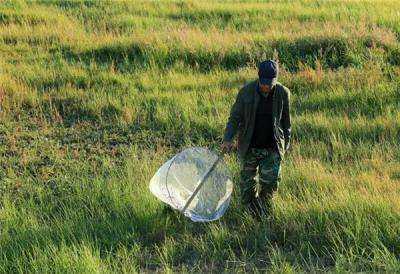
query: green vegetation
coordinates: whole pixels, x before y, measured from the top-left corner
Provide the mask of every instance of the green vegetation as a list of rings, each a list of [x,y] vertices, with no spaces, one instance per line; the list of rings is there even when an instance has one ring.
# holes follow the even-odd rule
[[[316,0],[286,1],[85,1],[49,0],[34,1],[2,0],[0,8],[0,272],[135,272],[160,270],[167,271],[275,271],[290,272],[328,270],[335,271],[400,271],[400,7],[397,1],[320,1]],[[261,223],[255,222],[239,202],[239,188],[235,188],[232,204],[227,213],[220,221],[207,224],[192,223],[183,217],[162,213],[163,205],[148,192],[149,180],[161,164],[183,148],[196,145],[218,148],[231,105],[239,88],[256,77],[256,63],[263,58],[279,58],[282,67],[281,80],[292,92],[293,145],[283,164],[283,179],[275,199],[273,216]],[[239,167],[233,153],[225,157],[237,183]]]

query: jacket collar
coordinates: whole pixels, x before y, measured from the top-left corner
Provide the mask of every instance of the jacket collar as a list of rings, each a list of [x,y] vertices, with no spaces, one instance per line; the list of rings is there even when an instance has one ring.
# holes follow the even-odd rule
[[[255,103],[258,104],[258,102],[261,97],[262,96],[266,97],[269,95],[266,95],[262,94],[262,93],[259,86],[258,80],[255,80]],[[273,89],[273,98],[275,98],[276,92],[276,85],[274,85],[272,89]]]
[[[258,80],[255,80],[254,83],[254,102],[253,113],[254,117],[255,115],[259,101],[261,96],[258,90],[259,89]],[[277,101],[276,101],[278,90],[275,85],[273,88],[274,90],[273,98],[272,100],[273,116],[276,112],[277,106]]]

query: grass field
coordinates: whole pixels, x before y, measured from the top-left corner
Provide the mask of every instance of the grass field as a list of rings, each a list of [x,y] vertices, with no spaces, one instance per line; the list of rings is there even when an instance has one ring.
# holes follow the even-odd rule
[[[397,1],[323,1],[313,0],[291,1],[87,1],[45,0],[32,1],[2,0],[0,7],[0,272],[88,272],[195,271],[271,271],[288,272],[311,271],[400,271],[400,7]],[[219,147],[230,108],[240,87],[257,76],[256,63],[265,58],[277,58],[281,65],[280,81],[291,90],[292,146],[283,163],[282,182],[275,198],[273,216],[261,223],[256,223],[239,202],[240,190],[237,186],[239,166],[234,153],[225,158],[234,175],[235,185],[232,203],[225,216],[218,221],[206,224],[193,223],[184,217],[163,214],[163,206],[148,190],[148,182],[161,164],[185,147],[196,146]]]

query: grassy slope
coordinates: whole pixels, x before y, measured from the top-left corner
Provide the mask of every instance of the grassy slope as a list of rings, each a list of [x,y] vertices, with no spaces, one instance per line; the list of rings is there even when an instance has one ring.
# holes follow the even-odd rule
[[[323,269],[359,271],[364,270],[400,270],[400,185],[400,67],[400,10],[396,1],[326,1],[268,2],[238,1],[234,4],[226,2],[186,2],[40,1],[30,2],[5,0],[0,3],[0,96],[1,100],[0,129],[0,271],[85,271],[193,270],[259,270],[302,271]],[[270,220],[257,225],[239,203],[239,188],[235,189],[233,202],[227,213],[220,221],[209,224],[195,224],[179,216],[168,216],[161,213],[162,206],[148,191],[148,182],[159,166],[176,152],[193,145],[217,148],[237,89],[256,76],[255,63],[262,58],[278,57],[282,65],[281,81],[292,90],[293,147],[283,163],[283,180],[274,204],[274,214]],[[237,182],[238,164],[232,154],[226,158]]]

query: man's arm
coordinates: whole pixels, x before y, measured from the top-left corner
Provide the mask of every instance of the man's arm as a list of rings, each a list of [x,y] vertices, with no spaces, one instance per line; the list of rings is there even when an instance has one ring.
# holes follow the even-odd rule
[[[236,134],[238,130],[239,124],[241,122],[243,110],[243,107],[241,98],[242,90],[240,90],[236,97],[236,99],[230,110],[230,116],[226,125],[225,133],[224,134],[224,142],[232,142],[232,141]]]
[[[281,122],[282,127],[284,135],[285,143],[285,152],[289,149],[291,141],[291,127],[290,108],[290,93],[289,89],[285,89],[283,100],[283,106]]]

